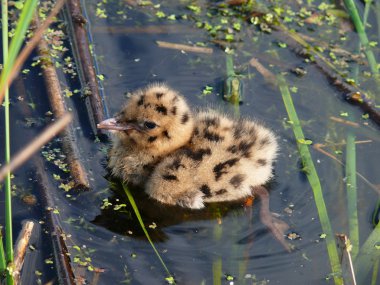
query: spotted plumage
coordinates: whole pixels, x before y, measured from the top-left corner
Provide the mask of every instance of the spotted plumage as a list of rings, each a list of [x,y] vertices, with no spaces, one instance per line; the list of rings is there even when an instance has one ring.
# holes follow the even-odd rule
[[[149,196],[163,203],[197,209],[205,206],[207,202],[230,201],[246,197],[253,194],[255,187],[265,184],[272,176],[272,164],[276,157],[278,147],[275,136],[272,131],[255,121],[243,119],[233,120],[227,116],[214,111],[192,112],[181,95],[163,84],[155,84],[134,92],[128,102],[116,116],[99,124],[99,128],[112,130],[113,144],[109,154],[109,167],[113,175],[121,178],[127,182],[144,186],[146,191]]]

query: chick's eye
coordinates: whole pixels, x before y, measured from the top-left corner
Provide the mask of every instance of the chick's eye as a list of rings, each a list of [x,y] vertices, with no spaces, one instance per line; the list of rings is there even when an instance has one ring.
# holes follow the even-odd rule
[[[149,121],[145,121],[147,122],[144,122],[144,127],[148,129],[154,129],[157,125],[153,122]]]

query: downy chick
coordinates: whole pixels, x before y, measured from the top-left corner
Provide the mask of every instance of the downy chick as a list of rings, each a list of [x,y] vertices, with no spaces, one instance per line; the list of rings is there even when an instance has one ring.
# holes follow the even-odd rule
[[[209,202],[233,201],[253,195],[259,196],[261,200],[260,216],[262,221],[285,248],[290,251],[289,245],[285,242],[283,233],[287,228],[286,224],[272,216],[269,207],[269,194],[263,186],[272,176],[272,167],[277,154],[278,147],[274,133],[258,122],[242,119],[234,120],[215,111],[192,113],[184,98],[177,92],[162,84],[157,83],[135,91],[127,103],[115,117],[99,123],[98,128],[111,130],[113,143],[109,155],[109,167],[113,176],[119,177],[125,182],[143,186],[149,196],[163,203],[195,209],[203,208]]]
[[[236,200],[255,194],[255,188],[264,184],[272,177],[272,164],[276,157],[278,147],[274,133],[257,122],[241,119],[235,121],[226,116],[213,111],[202,112],[193,114],[180,94],[163,84],[154,84],[134,92],[126,105],[116,116],[99,124],[97,128],[113,130],[113,144],[109,156],[109,167],[113,175],[120,178],[129,183],[145,186],[146,191],[149,196],[163,203],[196,209],[203,208],[205,203]]]

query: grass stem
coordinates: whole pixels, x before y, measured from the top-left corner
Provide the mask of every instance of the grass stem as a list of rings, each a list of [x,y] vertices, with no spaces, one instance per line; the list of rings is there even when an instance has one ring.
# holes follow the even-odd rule
[[[2,230],[2,226],[0,226],[0,284],[1,282],[1,277],[5,271],[6,267],[6,262],[4,249],[3,240]]]
[[[5,179],[5,196],[4,200],[5,208],[5,255],[6,261],[8,265],[13,265],[13,245],[12,222],[12,201],[11,174],[12,173],[8,172]],[[4,116],[5,140],[5,150],[4,148],[5,156],[5,162],[8,164],[10,161],[10,140],[9,99],[9,86],[5,86],[4,102],[5,110]],[[3,59],[3,63],[7,62],[8,58],[8,0],[1,0],[2,16],[2,41]],[[13,284],[14,282],[11,273],[7,270],[7,284]]]
[[[134,199],[128,187],[124,184],[123,183],[123,188],[133,209],[136,216],[144,233],[155,253],[163,267],[168,275],[169,276],[165,279],[171,284],[175,284],[174,279],[168,268],[163,260],[151,239],[148,232],[147,231]]]
[[[278,81],[283,100],[297,143],[298,150],[303,164],[303,170],[307,177],[313,191],[314,197],[318,212],[319,217],[323,231],[326,235],[327,250],[334,280],[336,285],[342,285],[343,281],[341,275],[342,272],[335,240],[331,226],[323,196],[321,184],[312,159],[308,146],[305,142],[305,139],[300,122],[293,103],[290,92],[286,83],[285,79],[282,75],[278,75]]]
[[[347,135],[346,154],[346,182],[347,200],[347,204],[349,227],[349,236],[352,246],[351,255],[354,260],[359,250],[359,231],[358,222],[357,199],[357,190],[356,167],[356,152],[355,139],[356,137],[353,130],[349,130]]]
[[[364,52],[366,56],[372,73],[376,75],[380,73],[379,72],[376,59],[374,54],[369,45],[369,41],[367,35],[365,31],[365,26],[364,26],[354,2],[354,0],[344,0],[345,5],[347,8],[354,25],[359,37],[360,42],[364,49]]]

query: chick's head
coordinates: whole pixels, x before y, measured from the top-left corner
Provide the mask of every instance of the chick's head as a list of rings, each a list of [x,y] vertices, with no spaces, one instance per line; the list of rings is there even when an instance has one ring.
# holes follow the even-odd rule
[[[193,131],[193,120],[191,112],[183,97],[177,92],[162,84],[155,84],[142,89],[135,91],[127,103],[115,117],[104,121],[98,124],[98,128],[111,130],[115,140],[130,147],[140,149],[158,156],[167,154],[179,148],[187,143],[191,138]]]

